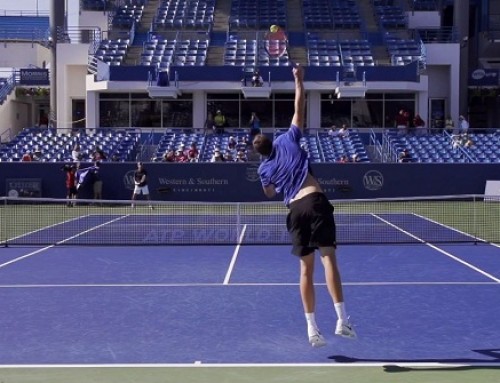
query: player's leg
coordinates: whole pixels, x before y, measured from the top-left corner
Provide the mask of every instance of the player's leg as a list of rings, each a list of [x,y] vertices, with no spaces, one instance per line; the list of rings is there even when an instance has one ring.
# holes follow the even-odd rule
[[[335,251],[335,247],[320,247],[321,259],[324,267],[325,277],[327,288],[334,304],[336,314],[338,319],[336,325],[335,334],[341,336],[349,338],[356,338],[356,334],[348,317],[345,306],[342,283],[340,274],[336,259]]]
[[[314,273],[314,264],[315,256],[313,252],[300,257],[300,293],[306,320],[307,322],[307,330],[310,344],[314,347],[320,347],[326,345],[325,341],[319,330],[315,316],[315,307],[316,303],[315,298]]]

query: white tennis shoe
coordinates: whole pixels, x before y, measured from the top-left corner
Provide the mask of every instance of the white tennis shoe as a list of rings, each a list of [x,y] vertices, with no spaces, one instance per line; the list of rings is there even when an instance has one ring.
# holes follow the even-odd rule
[[[336,335],[351,339],[356,339],[357,335],[354,329],[352,324],[348,321],[343,321],[339,319],[337,322],[335,331],[335,335]]]
[[[317,333],[309,336],[309,343],[310,343],[312,347],[318,348],[321,347],[326,346],[326,342],[324,338],[320,332]]]

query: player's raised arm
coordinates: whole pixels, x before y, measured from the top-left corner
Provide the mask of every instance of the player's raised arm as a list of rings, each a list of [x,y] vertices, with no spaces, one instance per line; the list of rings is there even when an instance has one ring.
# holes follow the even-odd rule
[[[293,68],[293,73],[295,80],[295,90],[294,115],[292,120],[292,124],[303,130],[304,125],[305,113],[305,94],[303,81],[304,73],[304,68],[299,65]]]

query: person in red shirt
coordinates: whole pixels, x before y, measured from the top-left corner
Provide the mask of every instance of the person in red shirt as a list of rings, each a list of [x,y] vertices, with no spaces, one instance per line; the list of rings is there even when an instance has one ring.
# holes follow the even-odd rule
[[[75,164],[70,166],[65,166],[64,169],[66,173],[66,186],[67,192],[66,197],[68,200],[67,205],[68,207],[72,207],[74,206],[74,202],[70,202],[70,200],[75,199],[77,198],[76,177],[76,168]]]
[[[409,117],[407,113],[406,114],[404,110],[400,110],[398,114],[396,115],[395,120],[395,125],[398,131],[398,135],[403,135],[408,133],[409,121]]]
[[[31,152],[27,152],[25,153],[24,153],[21,159],[22,162],[31,162],[32,160]]]

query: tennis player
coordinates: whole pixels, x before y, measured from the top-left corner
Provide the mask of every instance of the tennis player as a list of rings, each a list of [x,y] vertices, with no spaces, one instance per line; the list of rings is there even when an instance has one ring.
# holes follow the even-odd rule
[[[303,134],[305,111],[305,94],[303,82],[304,72],[303,67],[297,66],[292,69],[295,81],[295,110],[291,125],[287,132],[277,137],[274,141],[262,134],[257,135],[252,142],[255,150],[265,157],[258,170],[265,195],[271,199],[278,193],[283,193],[285,203],[289,208],[287,219],[287,227],[292,239],[292,253],[300,258],[300,291],[307,324],[309,342],[314,348],[326,345],[325,340],[318,327],[315,317],[315,290],[313,278],[315,250],[319,250],[324,268],[328,291],[332,298],[337,316],[335,334],[349,338],[355,338],[356,334],[348,318],[345,307],[341,279],[336,260],[336,230],[332,206],[317,181],[311,173],[307,154],[300,146],[299,141]]]
[[[138,195],[142,194],[150,202],[150,197],[148,185],[148,173],[144,167],[143,162],[137,162],[137,168],[134,173],[134,190],[132,196],[132,201],[135,201]],[[131,207],[134,208],[134,202],[132,202]],[[153,209],[152,205],[149,205],[150,209]]]

